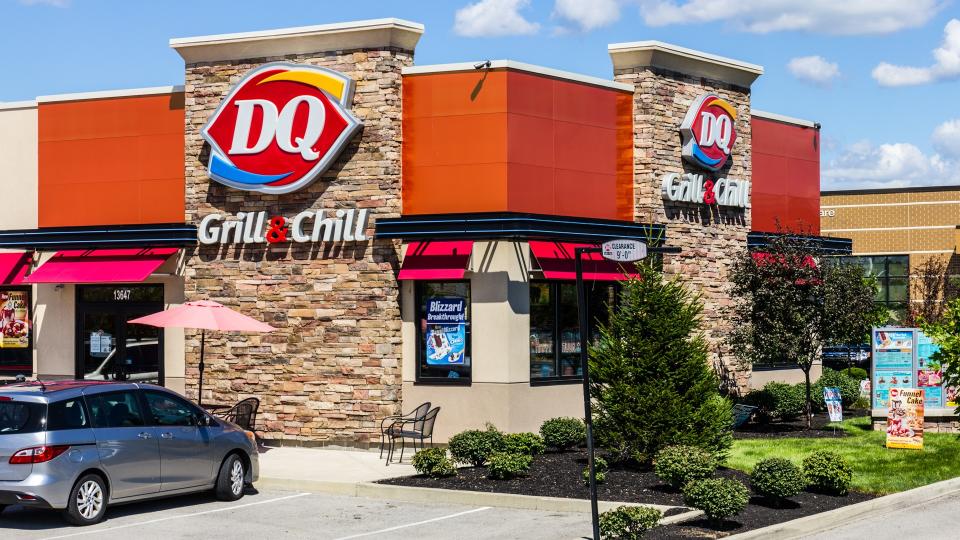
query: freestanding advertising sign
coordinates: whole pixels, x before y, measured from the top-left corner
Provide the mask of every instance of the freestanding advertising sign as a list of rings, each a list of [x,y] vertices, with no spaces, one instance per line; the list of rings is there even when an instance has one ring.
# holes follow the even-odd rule
[[[829,416],[830,422],[839,422],[843,420],[842,411],[842,403],[840,389],[836,387],[825,387],[823,389],[824,399]]]
[[[951,408],[955,406],[953,389],[944,387],[942,367],[933,357],[940,347],[930,338],[917,328],[874,328],[872,334],[873,359],[872,384],[872,406],[875,410],[889,407],[890,394],[892,389],[920,388],[924,390],[925,406],[930,409]]]
[[[912,388],[892,388],[889,393],[890,397],[888,412],[886,444],[887,448],[923,449],[924,403],[924,390]]]

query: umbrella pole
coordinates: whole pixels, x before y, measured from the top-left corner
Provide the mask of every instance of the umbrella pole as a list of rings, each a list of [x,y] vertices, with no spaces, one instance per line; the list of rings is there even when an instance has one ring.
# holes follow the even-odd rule
[[[199,366],[199,379],[198,400],[198,404],[202,406],[203,375],[205,366],[204,364],[205,334],[205,330],[201,329],[201,351]]]

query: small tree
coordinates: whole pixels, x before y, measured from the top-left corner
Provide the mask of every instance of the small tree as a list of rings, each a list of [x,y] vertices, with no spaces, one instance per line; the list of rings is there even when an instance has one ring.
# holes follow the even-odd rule
[[[808,237],[781,234],[774,237],[762,252],[747,252],[734,263],[732,272],[733,296],[738,299],[733,311],[735,327],[730,339],[735,353],[744,363],[787,363],[796,365],[804,372],[806,425],[810,427],[812,408],[810,371],[825,344],[861,343],[868,339],[870,328],[886,319],[886,310],[874,303],[877,287],[875,280],[864,275],[862,267],[832,259],[817,261],[818,253],[813,240]]]
[[[699,447],[721,457],[732,444],[732,419],[730,403],[719,395],[718,380],[709,365],[707,344],[699,330],[702,302],[676,279],[665,281],[661,273],[650,265],[638,265],[639,276],[624,283],[619,296],[619,301],[607,324],[601,325],[599,342],[589,350],[596,441],[619,458],[648,463],[662,447],[681,444]]]
[[[923,322],[922,327],[924,332],[931,337],[939,346],[939,350],[932,355],[932,360],[940,363],[942,367],[945,386],[956,388],[960,387],[960,298],[948,302],[942,315],[936,323]],[[960,415],[960,405],[955,411]]]
[[[948,303],[960,295],[960,280],[957,276],[950,273],[950,266],[947,260],[937,257],[929,257],[911,273],[911,299],[910,308],[907,316],[906,325],[913,326],[937,322],[943,314]]]

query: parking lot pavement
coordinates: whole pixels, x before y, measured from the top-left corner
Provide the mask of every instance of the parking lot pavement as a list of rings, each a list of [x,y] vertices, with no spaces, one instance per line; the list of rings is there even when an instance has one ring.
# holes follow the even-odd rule
[[[869,514],[863,519],[854,519],[842,526],[804,537],[811,540],[856,540],[867,538],[874,540],[900,540],[904,538],[925,539],[957,538],[957,531],[960,526],[960,495],[954,493],[915,505],[906,505],[902,508],[884,513],[883,515]]]
[[[107,519],[97,526],[80,528],[65,525],[56,512],[9,507],[0,520],[0,539],[40,539],[155,540],[195,539],[210,540],[245,538],[282,539],[323,539],[330,540],[367,539],[570,539],[590,536],[589,514],[548,512],[439,504],[428,505],[288,491],[264,490],[232,503],[223,503],[202,494],[119,506],[108,510]]]

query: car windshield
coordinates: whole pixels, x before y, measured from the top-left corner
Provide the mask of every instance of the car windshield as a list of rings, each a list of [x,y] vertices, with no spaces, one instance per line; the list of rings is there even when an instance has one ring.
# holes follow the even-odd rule
[[[31,433],[40,431],[43,421],[44,409],[44,405],[37,403],[17,402],[0,398],[0,435],[7,434],[12,434]]]

